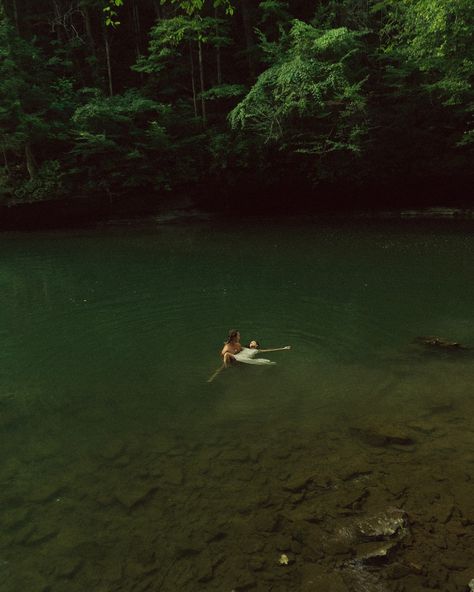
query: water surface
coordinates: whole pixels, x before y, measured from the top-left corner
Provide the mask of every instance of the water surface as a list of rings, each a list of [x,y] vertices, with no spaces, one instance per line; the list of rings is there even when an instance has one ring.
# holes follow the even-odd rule
[[[472,257],[474,238],[468,227],[416,223],[318,223],[308,220],[227,222],[212,220],[198,223],[111,228],[73,233],[5,234],[0,237],[0,395],[1,479],[0,590],[23,590],[303,590],[336,572],[347,589],[419,591],[439,584],[443,590],[463,590],[473,557],[472,418],[473,357],[470,352],[439,350],[412,344],[417,335],[436,335],[474,346]],[[374,541],[338,541],[338,533],[362,517],[376,516],[394,507],[404,510],[407,536],[395,541],[389,560],[363,559],[360,546]],[[205,381],[220,364],[218,353],[229,328],[239,328],[244,340],[258,339],[264,347],[293,346],[291,351],[268,354],[278,365],[270,367],[238,367],[222,372],[210,385]],[[289,557],[288,565],[278,564],[282,553]]]

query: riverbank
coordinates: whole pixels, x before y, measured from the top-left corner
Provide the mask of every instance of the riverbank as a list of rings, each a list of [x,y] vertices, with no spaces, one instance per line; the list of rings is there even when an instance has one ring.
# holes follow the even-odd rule
[[[304,183],[290,183],[286,186],[262,187],[258,183],[237,187],[219,187],[211,185],[205,189],[192,186],[172,194],[155,194],[145,193],[122,196],[93,195],[20,203],[4,204],[0,206],[0,231],[11,230],[22,230],[31,231],[45,229],[83,227],[114,221],[137,220],[156,217],[158,222],[197,217],[207,213],[215,215],[240,217],[268,215],[284,217],[295,215],[311,215],[333,218],[350,217],[355,218],[448,219],[469,220],[474,218],[474,210],[470,193],[470,186],[466,181],[448,190],[448,183],[444,180],[437,186],[431,182],[388,187],[384,186],[358,187],[326,185],[314,190],[308,190]]]
[[[155,224],[179,223],[203,220],[216,215],[223,217],[240,217],[268,215],[275,217],[286,215],[313,215],[320,219],[336,220],[340,219],[383,220],[444,220],[469,221],[474,219],[474,207],[431,207],[411,209],[402,208],[389,210],[383,209],[343,209],[319,208],[303,212],[297,208],[293,211],[280,212],[276,209],[259,208],[253,211],[235,212],[234,210],[214,211],[207,209],[202,209],[191,200],[185,199],[151,205],[145,203],[141,208],[112,204],[105,201],[92,202],[87,199],[74,199],[72,200],[56,200],[0,207],[0,231],[30,231],[50,229],[84,228],[104,224],[118,225],[123,224],[135,225],[140,223]]]

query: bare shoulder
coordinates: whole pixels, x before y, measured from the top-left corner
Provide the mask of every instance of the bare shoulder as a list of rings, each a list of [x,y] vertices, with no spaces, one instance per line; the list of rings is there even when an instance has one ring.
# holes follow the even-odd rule
[[[229,353],[233,355],[242,351],[242,346],[239,344],[225,344],[221,352],[222,357],[225,353]]]

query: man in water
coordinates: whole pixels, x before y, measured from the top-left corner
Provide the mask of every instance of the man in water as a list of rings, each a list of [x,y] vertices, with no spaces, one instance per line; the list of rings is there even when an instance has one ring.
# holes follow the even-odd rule
[[[221,352],[221,356],[223,357],[224,367],[229,367],[235,360],[235,355],[242,351],[243,348],[240,342],[240,332],[237,330],[230,330],[227,339]]]

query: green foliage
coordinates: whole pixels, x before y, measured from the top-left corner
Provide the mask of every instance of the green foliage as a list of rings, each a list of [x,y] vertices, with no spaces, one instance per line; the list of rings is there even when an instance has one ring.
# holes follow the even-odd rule
[[[466,130],[463,134],[462,138],[458,141],[458,146],[473,145],[474,145],[474,129],[469,129],[471,130]]]
[[[220,48],[230,42],[226,33],[227,25],[222,19],[207,17],[180,15],[169,19],[158,21],[152,29],[150,33],[149,51],[147,56],[141,56],[133,67],[136,72],[149,75],[157,84],[164,100],[180,100],[197,101],[198,75],[198,67],[202,67],[198,62],[197,50],[198,44],[205,49],[209,46]],[[228,85],[216,84],[214,92],[202,90],[199,98],[203,100],[207,98],[224,98],[224,92],[228,97],[237,95],[237,89],[239,85]],[[202,76],[204,80],[204,70]]]
[[[114,27],[121,24],[118,18],[118,13],[116,8],[123,6],[123,0],[108,0],[107,5],[103,9],[105,17],[105,25]]]
[[[32,201],[54,196],[61,191],[56,172],[58,161],[54,156],[50,158],[44,154],[42,163],[37,157],[40,145],[58,145],[67,135],[68,122],[73,108],[73,97],[71,81],[65,78],[55,78],[49,69],[43,51],[36,45],[35,40],[28,40],[20,37],[5,17],[0,17],[0,139],[6,162],[11,162],[14,166],[6,168],[10,181],[2,187],[9,187],[14,200]]]
[[[271,47],[273,41],[275,46],[278,46],[285,33],[291,26],[292,18],[289,9],[288,2],[281,0],[264,0],[259,3],[259,10],[261,15],[258,23],[257,34],[259,36],[262,49],[268,53]]]
[[[74,143],[71,154],[76,159],[77,167],[86,173],[86,177],[83,181],[91,190],[119,194],[132,188],[145,186],[162,189],[169,184],[168,170],[163,166],[161,172],[158,167],[170,158],[172,150],[166,128],[167,119],[170,114],[170,108],[144,96],[132,89],[122,95],[106,97],[96,92],[86,93],[93,95],[86,103],[77,108],[72,118]],[[154,162],[154,168],[149,167],[148,162]]]
[[[399,55],[419,70],[421,86],[429,97],[452,109],[456,117],[465,121],[462,144],[467,144],[471,137],[469,126],[472,125],[474,98],[473,84],[474,80],[474,4],[468,0],[405,0],[401,3],[387,2],[389,13],[384,32],[386,39],[385,50],[388,55],[395,56]]]
[[[193,15],[202,11],[205,4],[205,0],[160,0],[161,5],[168,3],[178,6],[186,15]],[[123,6],[124,2],[123,0],[107,0],[107,4],[104,6],[103,10],[105,17],[105,25],[115,27],[121,23],[118,19],[118,13],[116,9]],[[230,0],[213,0],[212,4],[215,8],[224,7],[226,15],[232,16],[234,12],[234,6]]]
[[[263,184],[278,185],[281,180],[295,179],[313,187],[322,181],[348,179],[362,184],[380,178],[387,186],[406,177],[423,179],[443,173],[447,178],[470,175],[474,144],[474,4],[469,0],[324,0],[315,4],[280,0],[235,3],[228,0],[164,0],[149,2],[118,0],[45,0],[25,3],[3,3],[0,12],[0,200],[29,201],[74,194],[126,196],[148,191],[160,193],[207,184],[228,188]],[[239,18],[230,16],[234,6]]]
[[[10,171],[5,167],[0,168],[0,204],[7,203],[9,200],[14,190],[12,183],[12,179]]]
[[[246,89],[244,85],[238,84],[222,84],[213,87],[201,94],[208,100],[230,99],[244,95],[246,93]]]
[[[44,161],[38,171],[38,174],[33,179],[29,179],[21,183],[13,192],[14,197],[9,201],[12,203],[27,201],[28,202],[45,200],[59,198],[64,195],[64,190],[62,180],[61,165],[56,159],[51,161]]]
[[[224,35],[227,25],[223,20],[210,17],[201,17],[181,15],[165,20],[161,20],[157,22],[150,32],[149,52],[148,56],[142,56],[133,68],[135,71],[149,74],[161,72],[169,63],[176,65],[175,59],[181,56],[181,52],[187,51],[189,43],[198,42],[215,46],[222,46],[229,43],[228,37]],[[220,34],[216,34],[216,27],[219,27]]]
[[[337,28],[342,26],[352,30],[366,31],[370,24],[370,6],[373,0],[328,0],[318,3],[312,24],[316,27],[326,29]],[[376,28],[376,22],[371,24]]]
[[[1,129],[9,132],[8,141],[10,146],[21,145],[22,141],[36,135],[40,137],[44,132],[43,116],[48,107],[48,99],[50,95],[46,87],[48,78],[42,70],[42,55],[34,45],[16,36],[7,22],[3,21],[0,25],[0,117]]]
[[[168,1],[172,4],[178,5],[183,11],[189,15],[192,15],[199,12],[204,8],[205,2],[204,0],[161,0],[161,4],[164,4]],[[232,2],[229,0],[213,0],[213,6],[216,7],[224,6],[226,14],[233,15],[234,9]]]
[[[365,109],[366,101],[362,90],[366,78],[363,70],[357,62],[359,46],[359,35],[344,28],[322,31],[300,21],[294,21],[288,39],[288,46],[274,64],[262,73],[248,94],[230,113],[229,120],[233,128],[251,132],[259,136],[264,143],[277,143],[281,149],[323,155],[329,152],[345,150],[359,153],[365,129]]]
[[[289,22],[291,19],[288,3],[287,1],[279,0],[264,0],[259,2],[259,8],[262,14],[261,23],[271,21],[280,24],[283,22]]]

